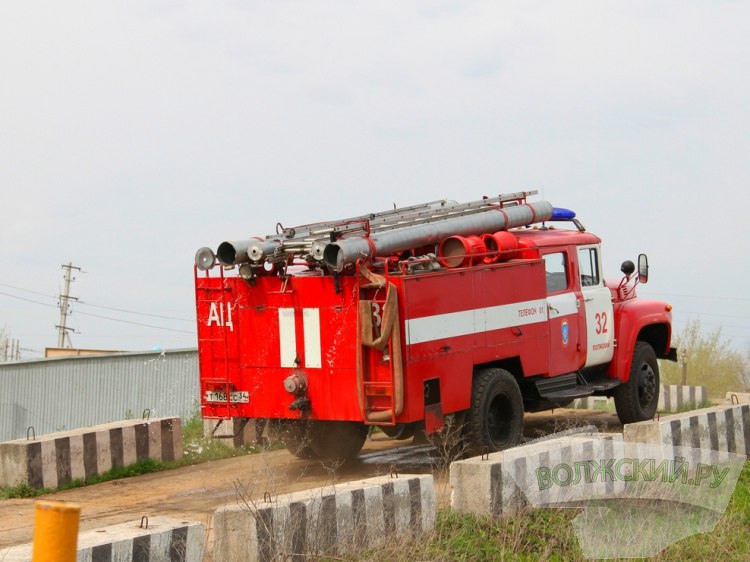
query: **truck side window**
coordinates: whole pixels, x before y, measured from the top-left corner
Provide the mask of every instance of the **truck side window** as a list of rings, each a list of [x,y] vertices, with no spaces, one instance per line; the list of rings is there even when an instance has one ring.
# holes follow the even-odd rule
[[[598,252],[596,248],[583,248],[578,250],[579,265],[581,280],[581,286],[596,286],[600,284],[598,257]]]
[[[543,258],[545,264],[547,292],[552,293],[562,291],[568,288],[567,263],[566,255],[563,251],[544,255]]]

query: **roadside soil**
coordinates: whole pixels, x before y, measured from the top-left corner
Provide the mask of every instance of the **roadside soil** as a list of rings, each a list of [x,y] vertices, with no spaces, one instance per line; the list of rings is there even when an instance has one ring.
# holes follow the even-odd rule
[[[284,449],[215,461],[50,494],[42,498],[76,503],[81,506],[80,530],[83,531],[131,521],[136,527],[143,517],[166,516],[183,521],[201,521],[208,531],[206,560],[210,560],[212,516],[216,509],[228,505],[236,505],[241,496],[251,500],[262,498],[267,491],[273,496],[291,492],[386,474],[393,470],[399,473],[434,473],[439,505],[444,506],[449,503],[450,491],[447,468],[429,447],[412,446],[410,441],[396,441],[376,433],[364,446],[360,461],[339,467],[327,466],[321,462],[296,459]],[[617,432],[623,429],[613,412],[559,409],[552,412],[527,414],[525,420],[525,439],[532,439],[581,425],[593,424],[602,432]],[[33,541],[34,499],[0,500],[0,560],[4,548]]]

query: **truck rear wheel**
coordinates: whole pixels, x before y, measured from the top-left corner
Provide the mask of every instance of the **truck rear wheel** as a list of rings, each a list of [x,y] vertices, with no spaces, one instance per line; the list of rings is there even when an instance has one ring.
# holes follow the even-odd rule
[[[481,454],[485,451],[493,452],[509,448],[519,443],[522,435],[523,427],[523,399],[518,385],[512,374],[503,369],[491,368],[480,371],[475,377],[473,382],[471,406],[469,412],[467,428],[470,447],[475,454]]]
[[[310,445],[310,425],[308,421],[304,420],[286,420],[281,423],[279,431],[281,439],[288,451],[298,458],[307,460],[316,458],[316,455]]]
[[[616,388],[614,392],[614,397],[617,414],[622,423],[633,423],[653,419],[658,405],[660,380],[658,362],[654,351],[650,344],[642,341],[637,341],[634,348],[629,380],[623,385]]]
[[[317,458],[335,461],[345,461],[355,458],[361,449],[366,439],[368,428],[362,423],[342,421],[310,421],[310,447]]]

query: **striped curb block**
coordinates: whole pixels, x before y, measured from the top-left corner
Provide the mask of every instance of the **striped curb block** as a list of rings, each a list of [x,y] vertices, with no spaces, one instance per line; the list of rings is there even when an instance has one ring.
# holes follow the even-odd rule
[[[258,445],[256,428],[259,420],[251,420],[243,426],[241,418],[232,418],[232,420],[225,420],[217,427],[218,420],[209,419],[203,421],[204,427],[204,437],[216,439],[228,447],[239,448]]]
[[[750,403],[750,393],[736,392],[726,392],[726,402],[729,404],[735,404]]]
[[[681,410],[690,407],[696,407],[708,401],[708,396],[706,388],[702,386],[660,385],[660,390],[658,404],[658,409],[662,411],[671,412]],[[576,409],[615,411],[614,402],[605,396],[590,396],[583,398],[575,399],[570,407]]]
[[[139,523],[126,523],[83,532],[79,533],[76,562],[199,562],[203,559],[205,535],[205,529],[201,523],[180,521],[165,517],[153,517],[148,522],[148,528],[141,528]],[[31,560],[33,544],[24,544],[0,551],[0,559],[4,562],[27,562]]]
[[[450,466],[451,506],[454,511],[464,514],[469,513],[485,516],[501,517],[517,515],[530,504],[522,490],[531,489],[537,478],[535,468],[541,466],[557,466],[565,463],[570,459],[590,459],[611,458],[615,453],[615,442],[622,442],[622,436],[618,434],[601,436],[580,434],[537,441],[481,457],[476,457],[454,462]],[[608,498],[622,487],[622,483],[607,479],[588,486],[586,493]],[[552,487],[534,498],[535,504],[554,505],[560,502],[560,487]]]
[[[22,439],[0,443],[0,486],[11,486],[24,482],[35,488],[56,488],[73,480],[89,478],[117,467],[127,466],[144,459],[171,461],[182,457],[182,431],[180,418],[156,418],[145,420],[129,420],[39,436],[32,440]]]
[[[451,506],[457,513],[496,517],[516,516],[529,507],[590,507],[592,500],[621,500],[624,506],[634,506],[626,501],[649,499],[682,503],[712,510],[714,524],[723,514],[744,465],[746,456],[740,454],[659,443],[625,442],[620,434],[588,437],[572,435],[535,442],[498,453],[455,462],[450,466],[450,482],[452,487]],[[594,507],[603,505],[595,502]]]
[[[432,475],[403,475],[395,478],[385,476],[298,492],[268,502],[263,500],[219,509],[214,513],[214,559],[224,561],[263,561],[297,559],[320,555],[337,556],[390,544],[399,539],[413,539],[433,530],[436,516],[436,497]]]
[[[720,406],[666,416],[659,419],[624,425],[623,433],[625,441],[708,449],[746,455],[750,454],[750,404]]]
[[[689,407],[694,408],[708,401],[708,394],[706,388],[702,386],[664,385],[660,385],[660,391],[657,409],[661,411],[671,412],[675,412]]]

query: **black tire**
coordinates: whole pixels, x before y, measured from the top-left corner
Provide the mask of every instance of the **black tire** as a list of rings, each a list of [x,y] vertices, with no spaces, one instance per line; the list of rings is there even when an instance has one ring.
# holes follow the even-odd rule
[[[470,450],[475,454],[498,451],[517,445],[521,440],[523,429],[523,400],[517,381],[507,370],[496,368],[489,368],[481,371],[474,376],[471,406],[469,412],[467,427]]]
[[[305,420],[286,420],[281,423],[279,431],[281,439],[288,451],[298,458],[307,460],[317,458],[310,444],[310,424]]]
[[[332,461],[346,461],[355,458],[363,446],[369,429],[363,423],[340,421],[310,421],[310,446],[314,454],[319,458]]]
[[[654,417],[658,403],[660,384],[659,368],[655,352],[649,343],[637,341],[634,347],[630,376],[626,383],[616,388],[614,392],[614,397],[617,415],[623,424],[649,420]]]

